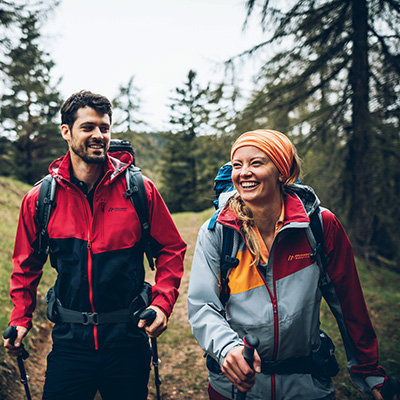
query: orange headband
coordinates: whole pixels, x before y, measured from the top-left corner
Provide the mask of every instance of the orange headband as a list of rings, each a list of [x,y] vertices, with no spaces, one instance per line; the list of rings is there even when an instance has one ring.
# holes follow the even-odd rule
[[[231,155],[231,161],[235,152],[238,148],[246,146],[252,146],[256,147],[268,155],[286,181],[290,176],[290,171],[293,164],[294,151],[290,140],[283,134],[277,131],[269,130],[256,130],[243,133],[232,146]]]

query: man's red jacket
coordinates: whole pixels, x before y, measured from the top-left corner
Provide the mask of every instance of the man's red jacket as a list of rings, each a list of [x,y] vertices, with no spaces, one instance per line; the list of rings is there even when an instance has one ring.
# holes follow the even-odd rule
[[[69,153],[53,162],[49,169],[58,182],[55,199],[56,205],[52,211],[48,227],[51,263],[58,273],[54,288],[57,298],[65,308],[83,312],[107,313],[127,308],[142,288],[144,280],[143,251],[140,245],[141,228],[137,214],[130,200],[122,196],[126,189],[125,169],[134,161],[129,153],[121,152],[107,157],[104,167],[104,175],[95,190],[92,211],[84,194],[70,179],[71,164]],[[178,289],[183,273],[183,262],[186,246],[179,233],[163,200],[153,183],[144,176],[148,207],[152,248],[156,263],[155,285],[152,290],[152,305],[160,307],[169,318],[179,293]],[[22,202],[14,250],[10,293],[14,304],[10,324],[30,328],[32,324],[32,315],[36,305],[36,294],[46,257],[37,253],[37,237],[38,227],[35,208],[37,203],[40,184],[29,191]],[[137,339],[146,340],[144,332],[135,326],[124,323],[85,326],[80,324],[57,323],[53,330],[53,341],[62,345],[85,348],[128,347],[137,345]]]

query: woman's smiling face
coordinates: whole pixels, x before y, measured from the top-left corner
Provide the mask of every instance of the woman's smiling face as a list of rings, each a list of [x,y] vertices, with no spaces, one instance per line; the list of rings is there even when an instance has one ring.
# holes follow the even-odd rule
[[[265,153],[256,147],[252,146],[245,146],[237,149],[234,154],[232,160],[233,171],[232,172],[232,180],[239,194],[245,203],[252,205],[264,205],[269,202],[274,200],[281,195],[281,185],[283,178],[275,165]]]

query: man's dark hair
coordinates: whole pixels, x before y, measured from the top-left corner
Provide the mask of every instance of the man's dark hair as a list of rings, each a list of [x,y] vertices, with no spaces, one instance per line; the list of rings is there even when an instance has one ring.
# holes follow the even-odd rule
[[[92,108],[99,113],[104,114],[108,114],[110,118],[110,124],[112,119],[112,106],[109,100],[105,97],[99,94],[95,94],[89,91],[82,90],[82,91],[75,93],[68,98],[63,104],[60,111],[61,113],[61,121],[62,125],[67,124],[71,130],[76,118],[76,116],[78,109],[83,108],[87,106]]]

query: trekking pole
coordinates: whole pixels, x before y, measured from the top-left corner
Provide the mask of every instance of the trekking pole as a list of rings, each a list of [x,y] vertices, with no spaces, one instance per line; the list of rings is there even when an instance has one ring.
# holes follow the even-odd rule
[[[392,376],[388,376],[385,382],[381,393],[384,400],[392,400],[394,395],[400,396],[400,383],[397,379]]]
[[[22,354],[17,357],[18,366],[20,373],[20,381],[24,386],[27,399],[31,400],[31,397],[28,384],[29,377],[27,376],[25,371],[24,362],[29,356],[29,354],[24,347],[25,346],[21,343]],[[9,326],[5,331],[3,335],[3,339],[9,339],[11,344],[14,345],[15,340],[17,337],[17,331],[16,326]]]
[[[160,400],[161,398],[160,390],[161,382],[159,375],[159,365],[161,361],[158,356],[157,339],[152,337],[151,338],[152,360],[153,368],[154,366],[155,381],[157,400]],[[146,319],[147,325],[151,325],[156,317],[156,313],[153,309],[149,308],[145,310],[140,314],[140,319]]]
[[[244,359],[246,360],[251,369],[253,369],[254,357],[254,350],[258,347],[259,343],[259,339],[255,336],[250,334],[246,335],[243,339],[245,347],[244,346],[243,355]],[[238,390],[236,399],[239,400],[245,400],[247,393],[248,392],[242,392]]]

